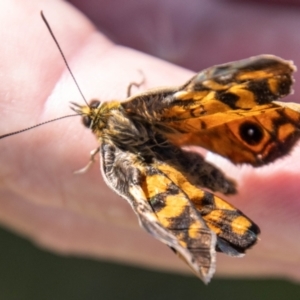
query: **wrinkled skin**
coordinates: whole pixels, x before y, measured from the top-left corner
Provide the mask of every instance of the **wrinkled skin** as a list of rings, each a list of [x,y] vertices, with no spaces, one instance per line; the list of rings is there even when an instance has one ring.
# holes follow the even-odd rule
[[[98,98],[103,100],[125,99],[128,82],[141,80],[140,69],[145,74],[146,82],[142,89],[156,86],[181,84],[192,76],[192,72],[128,48],[114,44],[105,34],[117,43],[149,53],[197,71],[212,65],[263,53],[275,54],[294,61],[296,65],[300,65],[298,38],[299,12],[292,6],[276,4],[276,1],[254,2],[193,0],[185,1],[130,1],[124,8],[121,1],[72,1],[83,13],[76,10],[70,4],[59,1],[33,1],[16,4],[12,1],[6,0],[1,4],[1,18],[3,25],[0,30],[2,45],[0,59],[1,68],[0,103],[0,135],[70,113],[68,101],[83,102],[39,14],[43,10],[87,99]],[[0,141],[0,221],[2,225],[28,237],[36,243],[54,251],[103,258],[182,272],[187,270],[185,265],[164,246],[140,229],[135,216],[126,202],[111,191],[102,180],[97,161],[85,175],[73,175],[73,171],[86,165],[91,150],[97,147],[97,142],[92,134],[82,126],[77,116],[50,124]],[[242,210],[258,224],[262,230],[261,241],[242,259],[235,259],[222,255],[218,255],[217,274],[224,276],[279,276],[300,280],[300,199],[299,172],[300,149],[297,145],[289,156],[263,168],[234,167],[222,159],[209,156],[224,171],[238,179],[239,194],[229,198],[230,202]],[[297,102],[300,92],[296,85],[295,94],[288,99]],[[89,18],[98,25],[100,33],[92,24]]]

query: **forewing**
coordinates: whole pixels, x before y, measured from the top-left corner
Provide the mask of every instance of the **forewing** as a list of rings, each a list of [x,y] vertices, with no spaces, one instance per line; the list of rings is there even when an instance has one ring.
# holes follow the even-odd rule
[[[102,165],[102,172],[107,183],[120,195],[128,201],[139,218],[141,226],[143,227],[156,238],[163,242],[173,249],[192,269],[204,282],[209,282],[215,270],[215,259],[216,235],[206,225],[199,212],[190,201],[186,194],[163,172],[160,170],[156,164],[148,165],[142,165],[134,154],[125,153],[111,144],[103,143],[101,147]]]
[[[122,104],[127,113],[133,118],[141,118],[148,121],[154,129],[160,132],[174,144],[178,146],[193,145],[200,146],[228,158],[235,163],[247,163],[257,166],[271,162],[289,152],[300,136],[300,113],[292,107],[285,107],[272,102],[291,93],[291,86],[293,82],[292,74],[295,69],[293,63],[271,55],[262,55],[243,60],[213,67],[202,71],[181,87],[168,89],[159,89],[142,94],[132,98]]]
[[[248,110],[258,105],[268,104],[291,93],[291,87],[293,83],[292,73],[297,69],[291,61],[287,61],[275,56],[269,55],[261,55],[246,59],[212,67],[205,70],[197,74],[174,94],[174,98],[168,110],[164,114],[164,118],[168,118],[183,119],[197,116],[210,115],[219,112],[242,109]],[[183,108],[187,108],[185,116],[177,113]]]
[[[101,147],[102,161],[102,171],[105,179],[109,186],[128,201],[138,216],[141,225],[156,238],[163,242],[173,249],[192,269],[203,281],[208,282],[215,270],[215,250],[234,256],[240,256],[257,241],[257,237],[260,232],[256,224],[249,219],[240,211],[222,199],[207,191],[202,190],[201,185],[210,186],[216,190],[223,189],[232,191],[232,186],[230,181],[195,153],[188,152],[165,145],[166,149],[159,147],[153,149],[156,156],[150,164],[143,164],[135,154],[122,151],[115,146],[104,142]],[[213,180],[219,181],[217,185],[210,185]]]

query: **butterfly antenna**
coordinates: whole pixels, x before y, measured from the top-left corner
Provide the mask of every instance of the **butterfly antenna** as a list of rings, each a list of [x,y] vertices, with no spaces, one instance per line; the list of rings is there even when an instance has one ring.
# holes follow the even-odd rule
[[[66,66],[69,71],[69,72],[73,79],[85,103],[86,103],[88,107],[89,105],[82,92],[77,81],[76,81],[75,77],[72,72],[70,68],[63,52],[52,30],[48,22],[43,13],[43,11],[40,12],[40,13],[43,20],[56,45],[63,59]]]
[[[70,73],[82,97],[86,104],[89,106],[89,105],[84,96],[72,72],[69,66],[60,46],[58,43],[57,39],[56,39],[52,30],[42,11],[41,12],[41,16],[51,35],[58,48],[61,55],[64,61],[66,66]],[[9,134],[0,135],[0,139],[1,139],[14,135],[24,132],[43,125],[62,119],[81,115],[79,111],[75,111],[78,112],[75,114],[67,115],[50,120],[31,126],[27,128],[23,129],[13,132],[7,133]]]
[[[79,114],[71,114],[73,115],[68,115],[57,118],[40,123],[27,128],[23,129],[13,132],[7,133],[9,134],[0,135],[0,139],[6,138],[6,137],[18,134],[22,132],[27,131],[32,129],[46,124],[49,123],[66,118],[70,117],[79,116],[81,115]]]

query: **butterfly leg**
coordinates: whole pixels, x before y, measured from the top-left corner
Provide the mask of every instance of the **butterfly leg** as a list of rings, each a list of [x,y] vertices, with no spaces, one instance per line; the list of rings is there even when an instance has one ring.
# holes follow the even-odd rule
[[[130,83],[127,88],[127,97],[130,97],[132,93],[131,93],[132,91],[131,90],[133,86],[137,87],[138,88],[145,83],[145,78],[144,74],[140,69],[139,71],[142,77],[142,79],[139,83],[133,82]]]
[[[84,167],[76,171],[74,171],[74,174],[82,174],[87,172],[95,161],[95,156],[99,153],[100,149],[100,147],[99,147],[95,149],[90,152],[90,159],[87,165]]]

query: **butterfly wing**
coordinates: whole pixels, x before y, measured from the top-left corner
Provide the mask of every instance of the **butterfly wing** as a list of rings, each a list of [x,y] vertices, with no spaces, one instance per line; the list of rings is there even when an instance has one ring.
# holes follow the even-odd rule
[[[206,224],[213,232],[217,234],[217,241],[216,250],[220,251],[232,256],[240,256],[244,254],[246,250],[256,243],[258,234],[260,233],[258,226],[240,211],[222,199],[203,189],[208,189],[224,193],[235,192],[234,184],[230,179],[226,178],[222,172],[215,167],[204,160],[199,154],[177,148],[169,142],[169,148],[165,142],[164,148],[158,147],[153,147],[153,150],[156,154],[156,168],[168,178],[171,180],[174,185],[179,187],[189,200],[192,206],[197,209]]]
[[[203,191],[199,186],[204,185],[217,190],[224,190],[232,191],[233,183],[224,177],[221,172],[204,161],[199,155],[184,151],[169,144],[169,148],[165,145],[166,149],[159,146],[152,146],[156,157],[151,163],[144,164],[137,155],[123,151],[109,142],[103,142],[101,146],[102,170],[104,177],[108,185],[129,202],[139,219],[141,226],[156,238],[166,244],[180,256],[204,282],[208,282],[214,273],[215,267],[215,250],[234,256],[240,256],[244,251],[255,243],[259,229],[253,222],[232,206],[221,199],[208,192]]]
[[[270,55],[263,55],[206,69],[195,76],[182,87],[152,92],[133,98],[122,104],[128,114],[133,114],[147,118],[156,129],[161,132],[176,146],[193,145],[200,146],[228,158],[235,163],[247,163],[257,166],[268,163],[288,153],[300,136],[300,113],[291,108],[272,102],[290,93],[293,81],[292,74],[295,68],[292,63]]]
[[[248,163],[254,166],[260,166],[271,162],[278,158],[287,154],[298,140],[300,136],[300,113],[294,110],[275,104],[268,104],[266,105],[256,106],[248,110],[233,110],[222,113],[216,113],[213,115],[187,119],[185,120],[166,122],[165,125],[181,133],[165,133],[166,137],[176,145],[180,146],[189,145],[195,145],[200,146],[225,157],[238,164],[243,163]]]
[[[129,202],[139,219],[140,225],[156,238],[171,247],[193,270],[204,282],[209,282],[215,270],[215,258],[216,236],[205,224],[199,213],[191,204],[189,200],[179,187],[174,185],[171,180],[164,175],[155,165],[147,166],[142,165],[134,154],[129,154],[124,152],[112,144],[103,142],[101,146],[102,166],[102,171],[107,184],[121,196]]]

